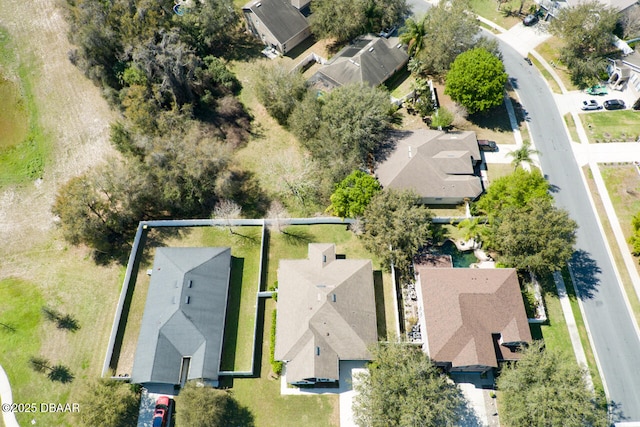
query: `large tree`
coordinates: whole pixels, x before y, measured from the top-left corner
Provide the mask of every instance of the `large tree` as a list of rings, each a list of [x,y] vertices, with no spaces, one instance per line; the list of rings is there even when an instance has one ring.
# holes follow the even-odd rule
[[[561,9],[557,17],[552,20],[549,29],[552,33],[562,39],[564,45],[561,50],[561,60],[568,66],[572,73],[572,79],[577,85],[584,86],[589,85],[598,79],[598,74],[602,73],[606,67],[605,55],[614,50],[613,42],[614,38],[613,33],[619,15],[616,10],[597,1],[581,2],[571,7]]]
[[[137,423],[140,398],[140,393],[135,385],[114,380],[101,378],[87,382],[80,391],[79,403],[81,409],[77,414],[79,425],[90,426],[117,427],[135,427]]]
[[[575,427],[603,427],[608,426],[606,406],[598,405],[593,393],[589,388],[586,381],[587,371],[577,365],[574,358],[549,349],[544,349],[541,343],[535,343],[524,351],[523,357],[517,363],[511,363],[503,367],[497,382],[502,404],[501,419],[510,426],[552,426]]]
[[[532,199],[526,206],[518,208],[514,207],[504,210],[499,218],[495,219],[490,247],[500,254],[500,261],[510,267],[531,270],[538,273],[551,272],[563,268],[572,256],[576,239],[577,223],[569,217],[568,212],[555,207],[546,199]]]
[[[362,216],[366,208],[370,204],[371,200],[382,188],[376,178],[360,170],[356,170],[338,184],[330,198],[331,204],[328,210],[342,218],[354,218]]]
[[[176,424],[182,427],[250,427],[254,425],[254,418],[247,408],[239,404],[228,392],[205,386],[199,386],[194,383],[188,383],[175,398],[176,416]]]
[[[388,263],[393,263],[402,279],[410,279],[410,267],[413,258],[422,247],[426,245],[433,236],[432,223],[432,216],[429,210],[419,203],[419,198],[411,192],[403,192],[390,189],[385,189],[373,198],[364,213],[364,232],[361,237],[366,248]]]
[[[475,48],[460,54],[451,65],[450,71],[447,73],[446,80],[445,94],[450,95],[452,99],[465,107],[470,114],[486,111],[503,103],[504,91],[505,84],[508,78],[501,60],[483,48]]]
[[[281,125],[286,125],[290,115],[298,103],[305,97],[307,90],[307,85],[305,77],[299,72],[294,71],[290,71],[281,66],[262,66],[257,70],[260,75],[256,80],[255,89],[258,99],[265,107],[268,113]]]
[[[421,51],[423,46],[426,33],[425,23],[426,17],[422,16],[423,17],[411,17],[406,20],[400,34],[400,40],[404,43],[408,45],[408,52],[410,56],[412,56]]]
[[[357,424],[363,427],[411,426],[438,427],[455,425],[460,419],[457,411],[465,404],[460,389],[434,366],[427,355],[418,348],[401,343],[379,343],[373,350],[372,361],[368,366],[369,371],[356,377],[354,384],[356,395],[354,402],[354,417]]]

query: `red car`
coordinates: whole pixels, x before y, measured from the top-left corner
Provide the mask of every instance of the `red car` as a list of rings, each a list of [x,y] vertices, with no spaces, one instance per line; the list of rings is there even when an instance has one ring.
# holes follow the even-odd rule
[[[168,414],[171,400],[168,396],[160,396],[157,400],[153,417],[152,422],[152,427],[166,427],[168,418]]]

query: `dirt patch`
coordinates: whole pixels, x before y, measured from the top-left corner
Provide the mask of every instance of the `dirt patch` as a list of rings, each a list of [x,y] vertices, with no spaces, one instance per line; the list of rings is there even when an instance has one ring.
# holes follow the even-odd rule
[[[67,40],[68,27],[60,3],[54,0],[5,0],[0,3],[0,25],[6,28],[16,47],[16,56],[29,72],[30,83],[38,110],[39,122],[52,146],[52,154],[46,165],[43,179],[35,181],[32,185],[0,189],[0,238],[3,242],[3,251],[11,251],[19,247],[22,251],[29,243],[37,240],[39,234],[52,228],[54,221],[50,208],[59,187],[69,179],[96,165],[109,155],[115,154],[108,141],[109,125],[117,116],[102,97],[99,89],[69,62],[67,54],[72,47]]]

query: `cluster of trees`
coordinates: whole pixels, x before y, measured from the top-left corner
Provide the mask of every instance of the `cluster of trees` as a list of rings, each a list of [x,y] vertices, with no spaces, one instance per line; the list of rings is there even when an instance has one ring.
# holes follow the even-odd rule
[[[339,43],[346,42],[364,33],[377,33],[384,29],[397,24],[409,13],[410,9],[405,0],[312,0],[310,22],[313,33],[320,38],[333,38]]]
[[[118,427],[136,427],[138,418],[140,399],[140,386],[109,379],[100,378],[87,382],[79,392],[80,396],[78,400],[81,409],[76,415],[80,425],[89,426]]]
[[[475,210],[488,216],[488,225],[482,232],[487,247],[498,252],[502,263],[510,267],[541,273],[558,270],[563,267],[572,256],[576,239],[577,223],[571,219],[565,210],[559,209],[552,204],[552,197],[549,192],[550,186],[537,169],[530,172],[518,168],[512,174],[496,179],[475,205]]]
[[[212,388],[207,386],[199,386],[191,382],[186,385],[175,398],[176,412],[176,425],[183,427],[254,427],[254,416],[248,409],[237,402],[229,392]]]
[[[331,204],[327,210],[342,218],[357,218],[362,216],[373,198],[377,194],[381,191],[381,186],[376,178],[360,170],[356,170],[349,175],[336,186],[334,191],[330,198]]]
[[[606,74],[606,56],[615,50],[613,44],[614,38],[613,33],[616,27],[618,19],[618,14],[616,10],[597,1],[589,1],[567,8],[563,8],[555,19],[551,21],[549,28],[551,33],[560,37],[564,43],[560,53],[561,60],[570,69],[572,81],[580,87],[588,86],[599,80],[601,75]]]
[[[250,117],[236,96],[242,86],[220,57],[213,55],[230,50],[225,46],[236,29],[237,17],[231,0],[211,2],[191,2],[189,13],[179,16],[172,12],[170,3],[162,4],[152,0],[114,0],[106,3],[84,0],[68,0],[68,18],[71,25],[70,38],[77,47],[70,57],[96,84],[102,87],[107,99],[122,112],[124,119],[112,125],[111,141],[121,155],[70,181],[60,189],[52,210],[59,217],[65,238],[73,244],[85,244],[107,257],[118,256],[125,251],[139,221],[152,218],[207,217],[221,198],[236,200],[250,215],[264,212],[264,196],[250,173],[232,167],[232,151],[245,142],[250,132]]]
[[[610,425],[607,419],[606,402],[598,402],[588,385],[586,379],[589,374],[587,370],[579,367],[574,359],[556,351],[544,349],[541,342],[536,342],[523,351],[523,357],[516,363],[509,364],[502,368],[497,384],[501,394],[500,398],[502,405],[501,420],[512,426],[553,426],[580,427],[584,426],[603,427]]]

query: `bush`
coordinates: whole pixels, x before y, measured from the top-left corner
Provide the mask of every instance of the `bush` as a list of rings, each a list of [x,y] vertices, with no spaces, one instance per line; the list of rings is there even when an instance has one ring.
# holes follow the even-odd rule
[[[275,374],[280,375],[282,371],[283,366],[283,362],[274,359],[275,348],[276,332],[276,324],[277,312],[275,309],[272,313],[272,321],[270,333],[270,361],[272,369]]]

